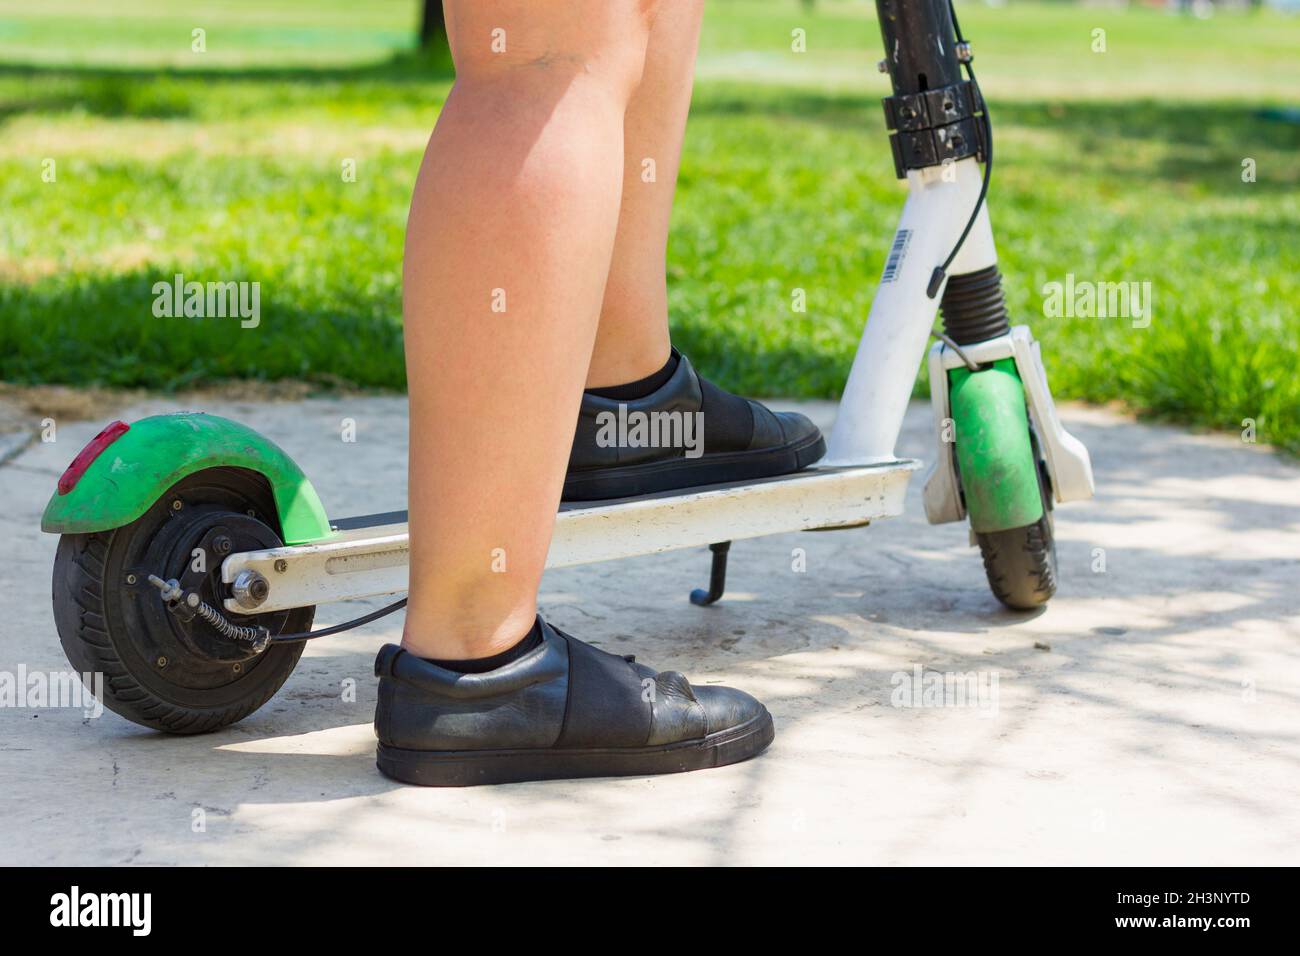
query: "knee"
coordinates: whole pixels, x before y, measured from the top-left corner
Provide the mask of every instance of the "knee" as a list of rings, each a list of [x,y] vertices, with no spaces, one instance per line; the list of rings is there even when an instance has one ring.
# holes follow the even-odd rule
[[[510,78],[527,83],[556,79],[567,82],[579,77],[608,86],[613,92],[629,98],[639,81],[644,67],[650,30],[664,0],[569,0],[540,3],[535,0],[446,0],[447,21],[458,80],[469,81]]]

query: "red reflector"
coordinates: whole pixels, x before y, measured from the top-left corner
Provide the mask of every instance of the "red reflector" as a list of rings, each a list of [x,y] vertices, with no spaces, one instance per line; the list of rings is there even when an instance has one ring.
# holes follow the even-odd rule
[[[119,420],[111,423],[86,444],[73,460],[57,482],[58,494],[63,495],[71,491],[91,464],[102,452],[108,446],[129,430],[129,425]]]

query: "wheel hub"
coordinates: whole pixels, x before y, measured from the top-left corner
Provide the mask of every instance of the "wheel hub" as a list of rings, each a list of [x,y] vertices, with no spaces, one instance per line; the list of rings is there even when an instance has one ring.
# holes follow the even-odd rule
[[[203,601],[215,607],[221,608],[228,591],[221,579],[221,565],[228,554],[278,546],[281,542],[275,531],[255,517],[230,510],[219,505],[200,505],[179,511],[161,527],[146,551],[147,572],[166,579],[176,579],[183,590],[196,592]],[[226,637],[202,619],[197,617],[187,621],[167,611],[160,597],[155,593],[142,598],[151,609],[152,629],[160,628],[200,662],[229,666],[249,662],[261,653],[246,643]],[[283,628],[289,612],[283,611],[254,616],[229,614],[230,621],[242,625],[257,623],[275,633]]]

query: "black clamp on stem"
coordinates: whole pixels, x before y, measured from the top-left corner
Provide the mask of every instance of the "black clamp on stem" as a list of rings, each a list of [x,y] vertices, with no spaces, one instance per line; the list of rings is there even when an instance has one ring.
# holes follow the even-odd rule
[[[982,122],[983,104],[976,85],[969,80],[963,80],[948,86],[912,94],[899,94],[882,99],[897,177],[903,179],[909,169],[922,169],[973,156],[983,160],[982,138],[978,124]]]

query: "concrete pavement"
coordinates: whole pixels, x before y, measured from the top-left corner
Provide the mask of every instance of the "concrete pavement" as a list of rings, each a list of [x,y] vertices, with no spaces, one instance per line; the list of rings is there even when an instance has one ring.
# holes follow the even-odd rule
[[[1092,409],[1066,409],[1066,423],[1093,451],[1099,497],[1055,513],[1062,588],[1045,613],[1007,613],[992,599],[964,526],[928,526],[921,507],[919,475],[908,492],[908,514],[868,528],[740,541],[732,549],[729,593],[715,608],[692,607],[687,592],[707,582],[708,552],[699,549],[547,573],[541,599],[549,618],[580,636],[703,681],[734,683],[764,698],[778,722],[777,742],[763,758],[731,768],[670,777],[525,784],[451,792],[394,785],[373,768],[374,651],[400,635],[401,616],[310,645],[290,681],[267,706],[235,727],[203,737],[169,738],[107,713],[93,720],[72,709],[0,707],[0,864],[860,863],[1293,864],[1300,821],[1295,799],[1300,783],[1300,466],[1228,436],[1198,436]],[[54,444],[11,437],[1,444],[0,672],[67,670],[49,607],[49,576],[56,540],[38,531],[40,514],[62,468],[105,420],[195,406],[245,421],[282,445],[311,476],[332,516],[402,508],[405,495],[406,402],[398,397],[342,397],[286,402],[148,400],[83,421],[59,421]],[[983,694],[976,707],[902,693],[922,673],[975,673]],[[928,407],[910,410],[899,452],[929,459]],[[355,616],[379,601],[321,608],[318,626]],[[34,431],[42,415],[10,405],[8,421]],[[832,404],[799,406],[829,425]],[[356,420],[356,444],[340,441],[341,421]]]

